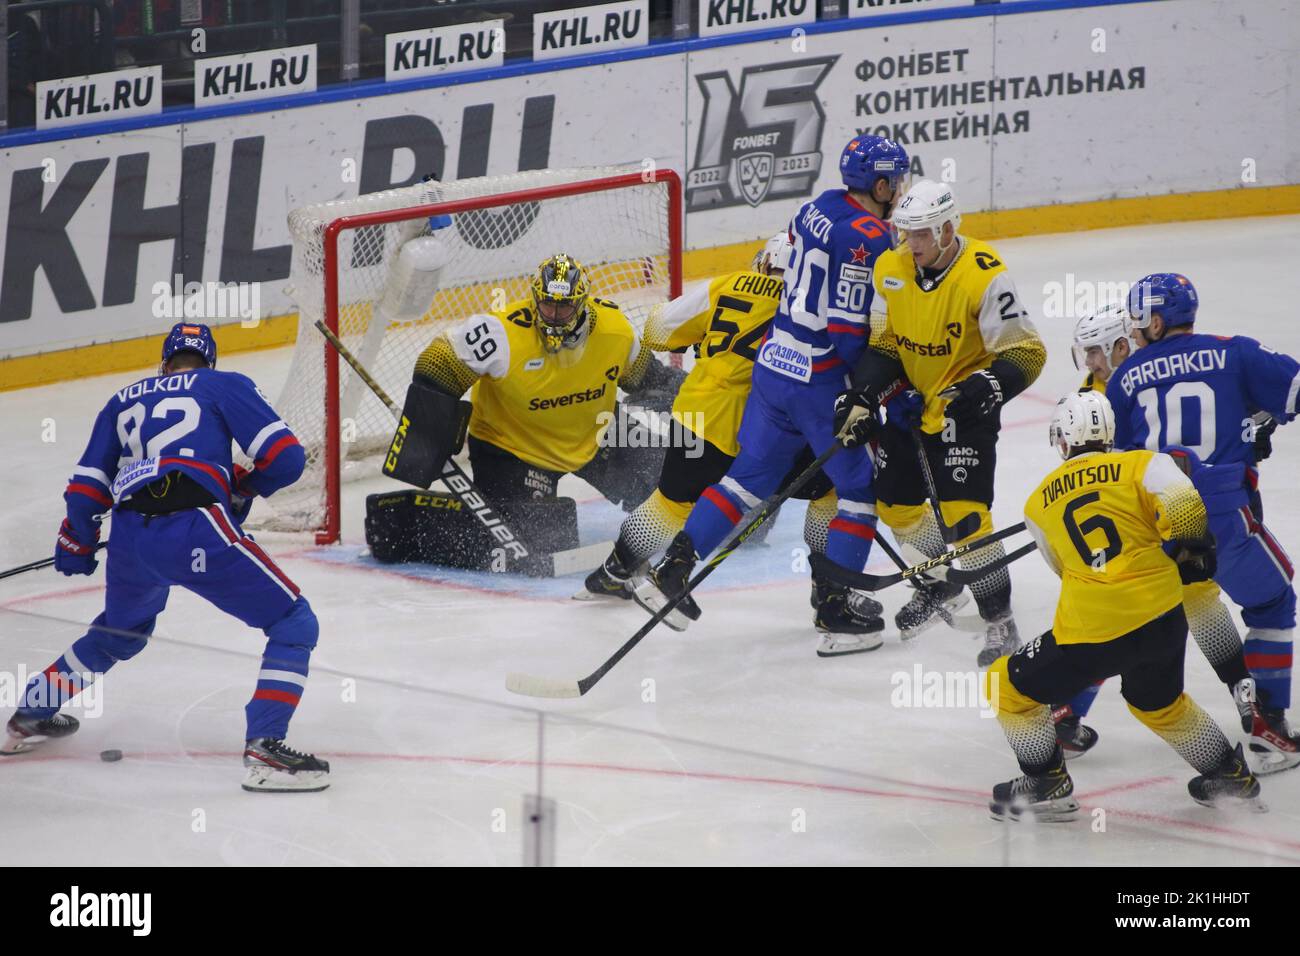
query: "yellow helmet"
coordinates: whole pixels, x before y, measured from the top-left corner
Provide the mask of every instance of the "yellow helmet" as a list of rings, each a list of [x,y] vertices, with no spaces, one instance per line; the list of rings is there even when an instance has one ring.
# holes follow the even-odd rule
[[[536,313],[536,326],[546,352],[557,353],[563,348],[576,348],[583,341],[588,323],[587,306],[590,290],[585,268],[565,253],[557,253],[540,264],[531,284],[531,291]]]

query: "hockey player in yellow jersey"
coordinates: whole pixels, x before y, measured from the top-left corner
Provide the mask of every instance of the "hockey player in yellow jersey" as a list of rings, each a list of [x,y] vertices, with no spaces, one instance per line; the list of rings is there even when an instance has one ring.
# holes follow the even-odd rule
[[[1049,567],[1062,578],[1061,590],[1052,628],[1013,654],[996,659],[985,674],[985,689],[1024,775],[994,787],[990,808],[997,820],[1031,815],[1044,820],[1066,820],[1079,810],[1061,746],[1057,742],[1048,702],[1065,698],[1100,679],[1119,674],[1128,709],[1200,773],[1187,786],[1195,801],[1208,805],[1237,801],[1257,802],[1260,787],[1246,763],[1239,744],[1234,750],[1217,724],[1182,690],[1186,626],[1182,603],[1183,583],[1210,578],[1215,569],[1213,538],[1209,535],[1206,509],[1192,483],[1169,456],[1145,449],[1114,453],[1114,415],[1104,394],[1091,391],[1070,394],[1060,401],[1050,427],[1050,440],[1066,461],[1040,482],[1024,505],[1025,522]]]
[[[960,531],[962,540],[990,533],[997,443],[1002,407],[1036,380],[1047,352],[1001,258],[987,243],[959,234],[961,218],[950,186],[920,179],[911,188],[890,217],[903,242],[879,257],[874,270],[870,344],[853,373],[853,387],[840,397],[840,420],[848,430],[874,418],[878,407],[914,394],[917,420],[879,429],[875,486],[878,513],[906,549],[932,558],[946,547],[933,511],[937,505],[945,524]],[[1020,643],[1010,608],[1011,584],[1006,569],[999,569],[971,586],[985,626],[985,645],[977,657],[983,667]],[[961,606],[961,588],[928,578],[895,619],[903,638],[915,637],[939,615]],[[1005,554],[1000,542],[962,559],[965,567],[979,567]],[[918,457],[923,447],[938,498],[927,507],[927,476]]]
[[[1189,629],[1199,648],[1231,695],[1247,733],[1253,724],[1254,686],[1246,663],[1242,640],[1219,588],[1211,579],[1183,586],[1182,598]],[[1109,305],[1081,318],[1075,326],[1073,348],[1075,367],[1089,372],[1078,390],[1103,394],[1111,375],[1133,351],[1127,309],[1121,305]],[[1101,685],[1097,683],[1084,689],[1066,703],[1055,705],[1052,711],[1058,738],[1068,759],[1090,750],[1099,739],[1096,731],[1081,722],[1088,713]]]
[[[559,478],[574,472],[616,503],[639,501],[652,488],[662,449],[612,449],[625,455],[610,455],[601,445],[605,427],[614,419],[619,387],[631,394],[677,385],[674,375],[643,346],[638,332],[614,302],[593,296],[585,268],[562,252],[544,260],[533,277],[529,296],[486,314],[471,315],[434,339],[417,360],[405,410],[411,423],[385,473],[405,480],[408,466],[436,475],[444,460],[458,449],[467,411],[459,398],[469,389],[472,409],[467,421],[469,455],[475,483],[489,499],[496,501],[554,497]]]
[[[643,332],[645,347],[658,351],[696,350],[696,361],[673,401],[672,416],[678,424],[700,440],[689,445],[675,442],[666,452],[658,487],[624,522],[612,553],[600,568],[592,572],[578,598],[601,596],[631,599],[627,584],[638,567],[668,544],[682,528],[693,504],[705,489],[723,479],[739,450],[737,435],[750,386],[756,350],[775,313],[783,287],[782,273],[791,250],[789,235],[783,231],[771,237],[755,257],[752,267],[691,285],[679,297],[653,310]],[[837,500],[827,478],[822,474],[796,496],[810,500],[805,520],[805,541],[812,550],[824,551],[828,528],[837,511]],[[850,603],[856,615],[877,618],[882,606],[861,592],[851,592]],[[791,475],[800,473],[814,458],[809,450],[795,465]],[[675,617],[669,617],[670,627],[683,623]]]
[[[1109,305],[1080,318],[1074,329],[1072,352],[1076,369],[1088,371],[1079,391],[1092,390],[1103,392],[1111,374],[1131,353],[1133,348],[1129,335],[1127,310],[1121,305]]]

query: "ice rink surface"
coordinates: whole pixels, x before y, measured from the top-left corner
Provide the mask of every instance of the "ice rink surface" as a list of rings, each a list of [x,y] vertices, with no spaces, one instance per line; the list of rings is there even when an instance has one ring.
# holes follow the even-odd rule
[[[904,647],[891,626],[906,590],[884,591],[889,626],[884,648],[831,661],[816,657],[801,539],[802,503],[784,509],[766,546],[737,552],[699,592],[704,618],[684,634],[658,629],[582,700],[534,703],[504,690],[509,670],[576,679],[594,669],[644,621],[638,608],[570,601],[582,578],[538,581],[416,567],[380,567],[363,556],[362,498],[391,484],[379,476],[347,486],[343,546],[316,548],[308,536],[258,535],[317,610],[323,631],[289,742],[331,760],[333,787],[315,795],[253,795],[239,790],[244,704],[252,692],[264,637],[176,589],[149,648],[105,677],[93,718],[84,712],[80,734],[0,763],[0,864],[123,865],[519,864],[524,856],[524,795],[539,792],[556,801],[555,861],[562,864],[735,864],[1292,865],[1300,863],[1300,769],[1263,779],[1268,814],[1216,811],[1193,804],[1185,789],[1193,771],[1127,712],[1115,680],[1106,685],[1087,721],[1102,735],[1096,750],[1070,765],[1083,811],[1070,825],[1002,825],[989,820],[985,804],[992,785],[1019,772],[996,721],[968,706],[899,706],[904,677],[973,674],[978,641],[940,626]],[[1279,350],[1300,355],[1298,216],[1108,230],[996,242],[1049,347],[1049,364],[1038,382],[1004,411],[995,517],[1000,526],[1018,521],[1025,496],[1059,460],[1045,439],[1055,399],[1080,382],[1068,350],[1074,317],[1042,318],[1050,283],[1131,281],[1151,271],[1182,271],[1198,285],[1201,331],[1250,335]],[[0,452],[0,569],[48,555],[63,512],[62,488],[109,393],[148,373],[144,370],[0,395],[5,430]],[[101,609],[103,570],[93,578],[64,578],[47,569],[0,582],[0,701],[7,716],[17,680],[48,665]],[[1279,430],[1261,476],[1267,523],[1284,544],[1300,548],[1300,437],[1293,426]],[[1023,637],[1048,627],[1059,585],[1033,555],[1013,566],[1014,605]],[[1229,696],[1190,640],[1186,686],[1234,739],[1241,737]],[[247,372],[272,396],[279,392],[291,353],[281,350],[224,357],[219,367]],[[584,542],[612,538],[620,514],[571,477],[562,490],[579,498]],[[99,760],[110,747],[125,752],[120,763]],[[889,567],[873,551],[872,570]]]

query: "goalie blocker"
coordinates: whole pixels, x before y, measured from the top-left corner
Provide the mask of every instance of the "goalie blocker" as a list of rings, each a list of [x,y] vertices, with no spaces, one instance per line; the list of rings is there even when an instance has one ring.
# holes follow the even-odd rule
[[[461,499],[447,494],[412,490],[369,495],[366,500],[365,536],[373,557],[383,563],[420,562],[473,570],[506,571],[506,557],[501,543]],[[576,502],[570,498],[503,501],[497,508],[503,519],[523,537],[538,556],[578,547]],[[535,569],[526,561],[518,570],[543,575],[552,573],[541,560]]]
[[[440,476],[447,459],[459,452],[464,443],[473,406],[470,402],[460,400],[416,380],[409,386],[401,416],[382,469],[384,474],[425,490]]]

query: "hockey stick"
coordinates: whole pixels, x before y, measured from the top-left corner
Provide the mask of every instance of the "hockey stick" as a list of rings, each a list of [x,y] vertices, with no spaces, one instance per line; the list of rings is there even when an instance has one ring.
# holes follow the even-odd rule
[[[6,578],[30,571],[44,568],[54,564],[55,558],[53,556],[9,569],[0,573],[0,579]],[[95,552],[107,546],[108,541],[106,540],[95,544]]]
[[[590,568],[599,563],[612,545],[612,541],[559,552],[533,554],[521,539],[491,507],[486,497],[453,458],[447,457],[440,478],[452,492],[501,543],[503,551],[513,559],[514,569],[527,575],[540,577],[559,576]],[[402,411],[341,340],[320,319],[314,325],[397,420],[401,421]]]
[[[644,638],[737,548],[767,520],[778,507],[795,494],[816,475],[828,459],[843,447],[836,441],[813,462],[786,488],[773,494],[759,504],[746,524],[733,533],[720,547],[717,552],[687,584],[686,588],[657,612],[602,665],[586,677],[576,681],[532,676],[516,672],[507,675],[506,688],[516,694],[545,698],[574,698],[584,695]]]
[[[935,518],[944,541],[949,544],[964,539],[977,531],[980,523],[979,515],[973,513],[960,520],[956,526],[948,526],[943,519],[936,486],[920,428],[913,424],[912,433],[926,489]]]
[[[886,539],[877,532],[874,540],[901,571],[908,571],[908,565],[901,555],[890,545]],[[936,614],[950,627],[955,626],[955,619],[951,612],[939,602],[935,601],[932,605]],[[948,580],[953,570],[944,567],[945,574],[933,575]],[[915,581],[908,581],[915,588],[920,590],[919,584]]]
[[[947,564],[963,555],[987,546],[1024,530],[1026,525],[1022,522],[947,551],[943,554],[896,573],[887,575],[877,575],[864,572],[856,572],[835,563],[824,555],[817,553],[810,555],[810,561],[815,569],[829,580],[860,590],[877,591],[923,574],[937,567]],[[1023,549],[976,570],[948,569],[947,581],[966,585],[972,580],[978,580],[986,574],[1027,553],[1034,548]]]
[[[947,581],[963,585],[970,585],[1036,550],[1037,542],[1031,542],[1015,551],[1005,554],[1000,558],[986,565],[969,569],[960,568],[949,570]]]

